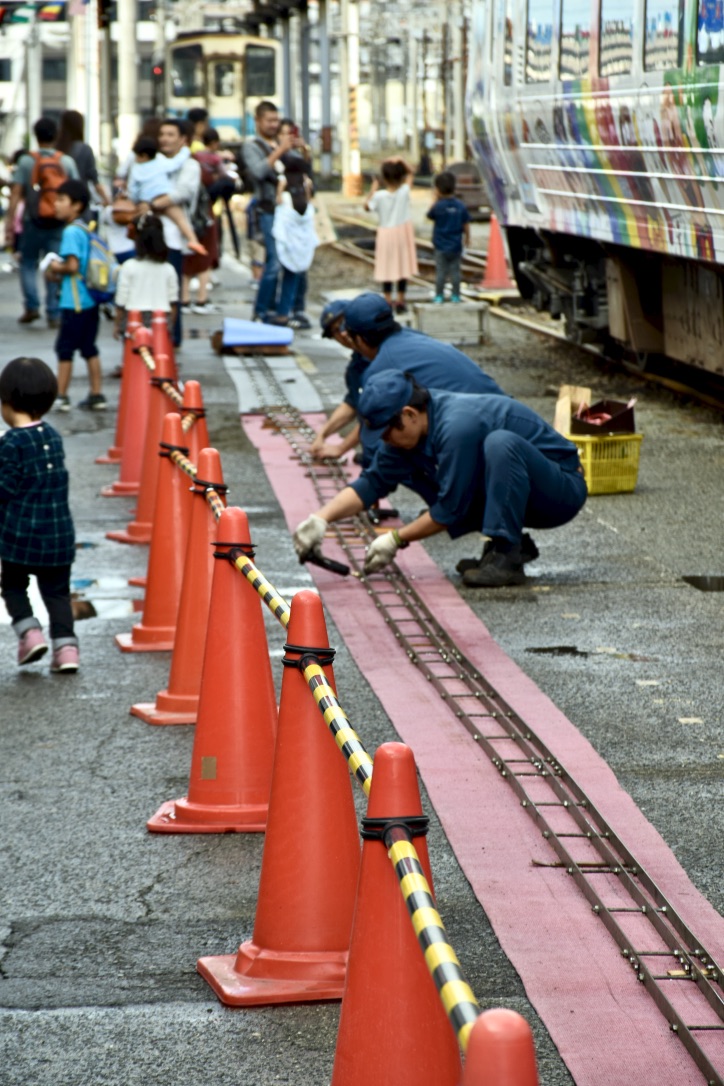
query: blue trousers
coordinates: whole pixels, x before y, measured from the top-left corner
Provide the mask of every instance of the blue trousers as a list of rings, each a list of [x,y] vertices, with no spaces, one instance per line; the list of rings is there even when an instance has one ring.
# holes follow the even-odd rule
[[[485,472],[485,499],[482,532],[490,537],[505,539],[514,544],[520,542],[523,527],[551,528],[561,526],[574,518],[586,502],[587,490],[583,474],[576,470],[565,470],[555,461],[549,459],[525,439],[514,433],[500,430],[490,433],[484,442]]]
[[[181,296],[181,281],[183,261],[183,252],[180,250],[168,249],[167,260],[173,267],[176,272],[179,284],[179,299]],[[172,339],[174,347],[180,347],[182,339],[181,302],[176,307],[176,319],[172,331]]]
[[[254,316],[262,317],[269,313],[276,311],[277,281],[279,277],[280,265],[277,253],[275,240],[272,233],[274,218],[274,213],[261,212],[258,217],[259,227],[262,234],[266,257],[262,277],[259,283],[254,310]]]
[[[42,229],[31,220],[25,220],[19,242],[20,262],[20,282],[26,311],[39,311],[40,305],[37,281],[37,271],[39,260],[47,253],[52,252],[59,253],[63,229],[62,224],[56,229]],[[46,281],[46,315],[49,320],[58,320],[60,283]]]

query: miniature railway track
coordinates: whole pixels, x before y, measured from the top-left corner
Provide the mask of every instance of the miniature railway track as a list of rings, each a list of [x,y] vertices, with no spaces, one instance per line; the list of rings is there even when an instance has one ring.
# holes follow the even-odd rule
[[[516,298],[513,306],[510,299],[492,292],[483,295],[480,289],[462,286],[462,296],[468,300],[487,300],[491,302],[490,314],[493,318],[506,321],[587,352],[604,362],[613,362],[638,379],[669,390],[680,396],[689,397],[717,410],[724,411],[724,381],[704,371],[693,376],[694,385],[663,373],[645,370],[639,362],[630,361],[625,357],[610,357],[601,345],[580,343],[568,338],[562,330],[560,323],[552,320]],[[374,248],[361,248],[359,242],[367,237],[371,241],[376,232],[376,226],[358,217],[330,212],[333,221],[357,232],[357,238],[349,237],[332,244],[336,251],[351,258],[374,265]],[[464,280],[481,280],[484,275],[487,259],[486,253],[481,250],[466,251],[462,268]],[[411,284],[431,290],[434,283],[434,265],[432,260],[423,260],[420,273],[409,280]],[[418,253],[433,249],[430,240],[415,236]]]
[[[627,846],[530,725],[510,707],[432,614],[411,580],[393,563],[388,574],[369,577],[363,573],[364,552],[374,535],[374,526],[365,513],[331,527],[350,564],[411,663],[421,671],[474,742],[482,748],[533,819],[553,851],[550,864],[572,878],[629,963],[636,981],[642,983],[710,1086],[724,1086],[724,1067],[717,1067],[706,1042],[724,1038],[724,994],[722,969],[679,915]],[[285,437],[312,482],[321,505],[349,481],[342,465],[335,461],[315,462],[306,452],[314,434],[301,413],[287,402],[285,393],[262,356],[254,356],[258,371],[248,370],[261,404],[267,394],[274,402],[263,409],[270,425]],[[686,1014],[677,1007],[677,988],[687,987]]]

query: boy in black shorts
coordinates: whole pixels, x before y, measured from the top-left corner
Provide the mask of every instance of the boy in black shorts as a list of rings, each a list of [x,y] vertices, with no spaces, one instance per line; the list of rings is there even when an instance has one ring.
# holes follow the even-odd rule
[[[55,406],[57,410],[67,412],[71,407],[68,392],[76,349],[87,362],[90,388],[88,395],[77,406],[89,410],[106,410],[107,402],[101,391],[101,365],[96,341],[99,319],[99,307],[90,295],[85,282],[85,273],[90,252],[90,235],[82,224],[82,216],[89,202],[89,193],[86,184],[78,180],[66,180],[56,190],[56,217],[65,223],[59,256],[50,262],[45,272],[47,278],[60,280],[60,327],[55,346],[58,362],[58,393]]]

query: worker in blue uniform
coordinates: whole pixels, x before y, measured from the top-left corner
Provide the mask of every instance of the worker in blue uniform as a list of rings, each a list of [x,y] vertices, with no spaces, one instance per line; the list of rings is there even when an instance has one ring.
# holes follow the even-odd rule
[[[361,389],[363,375],[369,364],[368,360],[355,349],[345,328],[344,319],[349,301],[336,299],[324,305],[320,317],[320,324],[322,331],[322,338],[333,338],[341,345],[353,351],[346,367],[344,377],[346,389],[344,399],[334,410],[325,423],[316,433],[309,451],[314,459],[322,459],[330,457],[338,458],[357,445],[359,441],[359,426],[355,425],[340,443],[329,443],[327,439],[352,423],[356,423],[357,415],[357,405]]]
[[[349,373],[347,404],[356,397],[349,395],[350,381],[359,377],[358,398],[368,381],[378,373],[390,370],[409,372],[417,383],[427,388],[437,388],[455,392],[506,395],[493,379],[484,372],[477,363],[453,346],[416,331],[401,326],[394,318],[392,308],[381,295],[367,292],[346,303],[341,313],[343,341],[352,346],[354,353],[350,366],[354,365],[354,373]],[[340,456],[361,441],[363,448],[362,462],[369,465],[379,440],[379,434],[366,431],[358,426],[353,429],[339,446],[319,443],[311,448],[312,454],[319,456],[323,447],[325,456]],[[338,407],[331,417],[338,421]]]
[[[380,570],[392,560],[400,547],[446,530],[453,539],[475,530],[488,538],[480,559],[466,563],[462,581],[470,587],[495,587],[523,583],[526,555],[523,543],[523,526],[554,528],[569,522],[580,511],[588,495],[576,447],[527,406],[501,396],[460,394],[417,386],[410,375],[395,370],[383,372],[367,382],[358,405],[367,427],[382,432],[382,444],[361,476],[298,526],[293,537],[296,550],[302,560],[311,553],[319,553],[329,523],[354,515],[403,484],[418,493],[428,503],[428,509],[410,523],[379,536],[367,549],[364,568],[368,574]]]

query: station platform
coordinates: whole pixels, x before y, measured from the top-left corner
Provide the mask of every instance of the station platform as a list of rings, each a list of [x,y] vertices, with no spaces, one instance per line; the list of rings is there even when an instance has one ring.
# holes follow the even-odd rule
[[[167,682],[169,654],[121,655],[112,639],[135,621],[127,578],[144,572],[147,548],[113,545],[104,534],[128,521],[133,501],[97,497],[117,471],[93,461],[111,442],[116,414],[51,416],[65,440],[79,548],[73,576],[97,616],[78,624],[83,663],[77,677],[50,677],[42,663],[18,673],[11,629],[0,623],[1,817],[5,850],[0,895],[0,1057],[9,1086],[99,1084],[321,1084],[330,1080],[339,1008],[331,1004],[237,1011],[222,1007],[194,970],[197,957],[230,952],[251,935],[262,846],[261,835],[153,837],[144,824],[161,802],[186,792],[193,728],[151,728],[127,714],[131,704],[154,696]],[[721,575],[721,489],[724,441],[720,416],[618,375],[604,375],[579,353],[497,324],[474,357],[507,390],[552,420],[559,383],[586,384],[617,400],[637,395],[637,423],[645,438],[636,493],[591,498],[578,518],[563,529],[535,536],[542,553],[523,586],[483,593],[462,588],[453,567],[480,543],[439,537],[405,551],[405,567],[436,589],[452,615],[465,611],[468,645],[501,672],[531,712],[560,728],[560,740],[613,798],[645,855],[692,922],[702,919],[716,955],[724,957],[720,844],[724,837],[721,645],[724,623],[720,594],[696,590],[685,577]],[[545,856],[528,823],[499,802],[499,782],[488,764],[472,767],[467,753],[444,747],[431,719],[420,733],[393,684],[411,681],[369,635],[362,587],[298,565],[288,528],[311,508],[298,463],[283,462],[298,483],[281,485],[268,456],[278,440],[262,434],[256,414],[239,423],[239,360],[216,356],[207,341],[220,319],[191,317],[180,360],[183,377],[201,380],[212,445],[219,449],[230,497],[249,517],[259,567],[287,600],[300,588],[317,587],[325,604],[340,698],[369,749],[400,735],[414,747],[419,734],[424,807],[433,819],[429,843],[438,904],[453,944],[482,1007],[510,1006],[524,1014],[534,1028],[541,1083],[605,1086],[637,1080],[664,1086],[702,1081],[673,1036],[637,1011],[645,997],[632,979],[626,993],[630,1029],[615,1037],[595,1013],[621,972],[589,949],[571,920],[563,932],[541,922],[546,907],[564,913],[560,872],[544,871],[549,901],[527,911],[532,859]],[[314,331],[295,336],[294,368],[285,360],[284,377],[302,411],[330,410],[341,398],[345,353]],[[3,362],[23,352],[53,359],[49,332],[16,327],[14,297],[6,290],[0,299]],[[227,267],[216,295],[229,315],[249,316],[249,285],[239,269]],[[586,1003],[585,1025],[565,1034],[570,986],[579,984]],[[283,635],[265,615],[275,680],[280,683]],[[106,371],[120,357],[106,324],[101,344]],[[394,499],[404,518],[416,516],[420,500],[403,492]],[[78,362],[70,398],[80,400],[85,382]],[[506,911],[506,870],[520,875]],[[662,1065],[652,1079],[645,1073],[656,1048]],[[536,993],[548,990],[548,1007],[536,1012]],[[107,380],[105,392],[113,402],[117,386]]]

